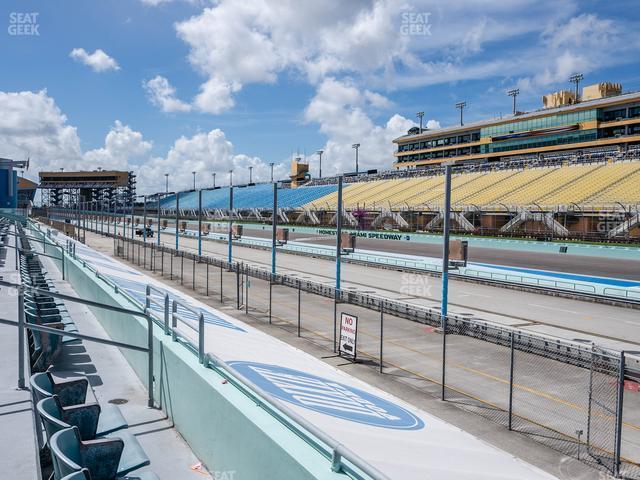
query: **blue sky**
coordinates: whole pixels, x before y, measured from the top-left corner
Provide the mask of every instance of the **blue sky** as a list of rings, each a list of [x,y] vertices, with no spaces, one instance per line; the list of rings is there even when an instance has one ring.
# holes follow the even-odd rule
[[[245,0],[241,2],[196,0],[42,1],[4,1],[0,8],[6,27],[0,49],[3,67],[0,82],[0,156],[20,159],[30,155],[34,166],[28,174],[34,178],[39,169],[131,168],[139,172],[143,190],[161,188],[163,172],[169,172],[176,188],[187,188],[194,169],[203,185],[210,183],[210,173],[234,170],[241,181],[252,164],[257,179],[267,180],[269,162],[276,163],[277,175],[284,176],[293,151],[310,154],[324,148],[324,173],[353,170],[351,143],[361,142],[361,164],[365,168],[389,169],[393,160],[391,140],[413,124],[416,112],[423,109],[432,126],[455,124],[458,114],[453,105],[463,98],[469,104],[464,117],[468,121],[509,113],[511,105],[506,89],[520,87],[519,110],[539,109],[541,94],[566,87],[569,73],[584,72],[586,84],[602,81],[621,81],[625,90],[640,90],[638,16],[635,2],[504,1],[420,1],[289,1]],[[9,35],[16,14],[36,12],[38,35]]]

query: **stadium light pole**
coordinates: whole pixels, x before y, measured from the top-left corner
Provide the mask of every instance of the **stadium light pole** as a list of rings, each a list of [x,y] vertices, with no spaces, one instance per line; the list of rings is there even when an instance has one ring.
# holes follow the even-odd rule
[[[460,110],[460,126],[462,126],[464,125],[463,120],[463,111],[464,109],[467,105],[466,101],[462,101],[455,104],[455,107]]]
[[[278,201],[277,182],[273,182],[273,200],[272,223],[272,241],[271,270],[272,274],[276,275],[276,246],[277,224]]]
[[[324,152],[323,150],[319,150],[316,152],[319,156],[319,177],[321,180],[322,176],[322,156]]]
[[[570,76],[569,80],[571,83],[575,83],[575,99],[576,103],[579,102],[579,85],[581,81],[582,81],[584,77],[583,74],[579,73],[580,74],[574,74]]]
[[[419,118],[420,124],[420,128],[419,132],[422,133],[423,129],[423,120],[424,112],[422,111],[418,112],[417,112],[416,116]]]
[[[270,167],[270,181],[273,183],[274,162],[270,162],[272,163],[269,163]]]
[[[452,163],[445,163],[445,200],[443,224],[443,250],[442,273],[441,315],[441,326],[443,343],[442,348],[442,354],[443,358],[442,365],[442,379],[441,383],[442,387],[441,396],[444,401],[445,390],[446,340],[446,321],[448,310],[448,280],[449,258],[449,237],[450,221],[451,199],[451,173]]]
[[[359,143],[356,143],[351,146],[355,149],[355,171],[357,175],[358,173],[359,168],[358,161],[358,152],[360,145]]]
[[[516,115],[517,110],[516,107],[516,98],[519,94],[520,92],[518,88],[510,90],[507,92],[508,96],[514,97],[513,98],[513,115]]]
[[[169,173],[166,173],[164,174],[165,178],[165,193],[167,193],[168,195],[169,190],[168,185]]]

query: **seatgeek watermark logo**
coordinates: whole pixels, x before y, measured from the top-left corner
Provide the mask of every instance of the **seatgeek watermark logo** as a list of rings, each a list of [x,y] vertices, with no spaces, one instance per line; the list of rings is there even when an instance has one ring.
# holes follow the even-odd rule
[[[401,430],[418,430],[424,428],[424,422],[409,411],[391,402],[356,388],[321,377],[296,370],[274,365],[241,361],[231,361],[231,366],[267,392],[284,401],[318,412],[342,419],[372,426]]]
[[[400,34],[404,36],[431,36],[431,24],[430,22],[431,12],[402,12],[400,20]]]
[[[37,12],[11,12],[9,15],[9,23],[7,31],[10,36],[40,36],[38,19],[39,13]]]

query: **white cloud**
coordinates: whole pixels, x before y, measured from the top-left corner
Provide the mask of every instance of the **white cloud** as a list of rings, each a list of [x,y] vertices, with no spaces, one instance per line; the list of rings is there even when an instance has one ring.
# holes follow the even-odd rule
[[[159,75],[143,83],[143,87],[146,92],[148,97],[153,104],[159,107],[164,112],[186,112],[191,110],[191,106],[175,97],[176,90],[165,77]]]
[[[81,163],[82,155],[79,138],[75,127],[67,124],[67,118],[62,113],[52,98],[48,96],[46,89],[38,92],[0,92],[0,109],[3,113],[0,117],[0,156],[20,160],[31,157],[31,169],[29,176],[34,179],[38,170],[47,169],[56,169],[69,166],[78,167]]]
[[[130,164],[131,160],[141,157],[146,154],[151,150],[152,146],[151,142],[145,141],[141,133],[133,130],[128,126],[123,124],[117,119],[113,126],[106,136],[105,141],[105,147],[88,151],[83,156],[85,164],[91,166],[86,168],[95,168],[99,167],[106,169],[126,170],[130,169]]]
[[[231,94],[241,88],[238,84],[231,83],[227,83],[215,77],[212,77],[200,87],[200,93],[195,97],[194,102],[195,107],[199,110],[206,113],[219,114],[233,107],[235,103]]]
[[[116,60],[111,57],[102,50],[97,48],[93,53],[90,54],[82,48],[74,48],[71,52],[69,56],[75,60],[80,62],[92,68],[96,72],[103,72],[111,70],[119,70],[120,68]]]
[[[154,157],[140,167],[138,171],[138,184],[141,190],[148,192],[164,190],[164,174],[169,173],[170,190],[177,190],[191,189],[193,184],[193,177],[192,172],[196,171],[196,186],[201,187],[207,187],[212,185],[212,173],[217,172],[216,185],[228,184],[229,178],[228,170],[234,169],[233,179],[234,184],[245,183],[249,180],[249,166],[253,167],[252,178],[253,182],[270,181],[270,167],[268,163],[258,157],[252,157],[242,154],[235,154],[233,145],[226,137],[223,131],[215,129],[207,133],[199,133],[189,137],[183,136],[177,139],[165,157]],[[279,179],[285,178],[288,173],[288,166],[282,163],[274,165],[274,178]]]
[[[99,167],[106,169],[129,169],[131,160],[146,156],[151,148],[151,143],[144,140],[141,133],[133,130],[128,126],[117,120],[106,136],[104,147],[83,153],[76,127],[68,124],[67,119],[56,104],[53,98],[49,97],[46,90],[37,92],[0,92],[0,110],[3,114],[0,118],[0,156],[20,160],[31,157],[31,165],[27,177],[37,180],[38,171],[53,171],[63,168],[70,170],[93,170]]]
[[[327,135],[328,139],[323,149],[323,175],[355,171],[355,155],[352,145],[360,142],[359,155],[359,170],[376,169],[388,170],[393,160],[394,145],[391,140],[406,133],[416,123],[397,114],[393,115],[382,125],[376,125],[367,113],[368,109],[388,104],[388,100],[383,96],[367,91],[362,92],[351,82],[328,78],[320,84],[314,97],[306,109],[304,115],[305,122],[318,124],[321,132]],[[312,175],[318,176],[318,163],[313,155],[310,159]],[[428,120],[427,127],[440,126],[433,120]]]

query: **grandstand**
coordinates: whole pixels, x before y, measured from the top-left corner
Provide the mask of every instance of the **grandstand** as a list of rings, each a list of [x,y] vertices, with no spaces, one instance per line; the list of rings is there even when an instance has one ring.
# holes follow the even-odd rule
[[[452,180],[452,203],[454,212],[459,213],[452,228],[470,233],[519,235],[551,233],[567,237],[614,238],[632,240],[640,235],[638,224],[638,207],[640,203],[640,162],[635,149],[623,157],[598,150],[573,154],[553,155],[535,162],[516,158],[489,166],[466,166],[455,168]],[[438,230],[444,192],[443,168],[438,167],[395,176],[385,173],[358,177],[358,181],[345,183],[343,191],[343,206],[347,212],[359,211],[358,220],[351,216],[346,219],[355,227],[368,228],[380,217],[389,217],[396,227],[411,230]],[[338,201],[337,185],[326,178],[323,185],[311,183],[296,189],[280,188],[278,205],[292,223],[333,224]],[[234,187],[234,215],[240,219],[261,221],[271,216],[273,200],[271,183]],[[203,209],[207,217],[225,218],[229,205],[229,187],[203,191]],[[198,206],[198,191],[180,192],[179,205],[182,215],[195,217]],[[176,209],[176,197],[172,195],[161,201],[161,208],[168,216]]]

